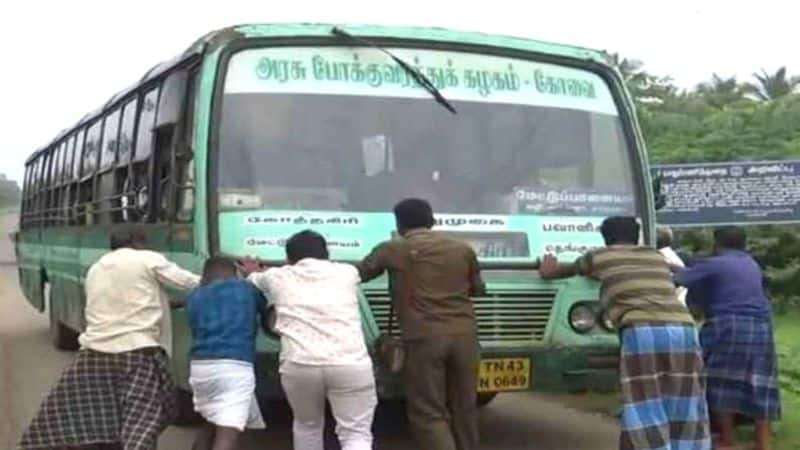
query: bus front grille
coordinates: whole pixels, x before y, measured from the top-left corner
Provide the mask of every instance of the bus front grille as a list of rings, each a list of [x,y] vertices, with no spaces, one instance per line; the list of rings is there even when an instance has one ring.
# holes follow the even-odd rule
[[[474,303],[478,325],[480,342],[485,343],[493,343],[517,341],[539,341],[543,339],[555,297],[555,292],[547,291],[515,291],[513,292],[494,292],[482,297],[474,298]],[[389,298],[385,293],[366,292],[366,297],[370,307],[377,326],[381,332],[386,332],[388,326]],[[394,333],[399,332],[395,318]]]

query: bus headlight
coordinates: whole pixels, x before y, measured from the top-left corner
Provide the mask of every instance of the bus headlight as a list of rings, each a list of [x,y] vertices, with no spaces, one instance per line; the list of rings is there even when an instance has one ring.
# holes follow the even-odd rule
[[[607,331],[615,331],[615,326],[611,320],[607,310],[602,310],[599,314],[599,320],[602,327]]]
[[[569,321],[572,328],[579,333],[585,333],[594,328],[597,324],[597,313],[592,307],[584,303],[577,303],[571,309],[569,315]]]

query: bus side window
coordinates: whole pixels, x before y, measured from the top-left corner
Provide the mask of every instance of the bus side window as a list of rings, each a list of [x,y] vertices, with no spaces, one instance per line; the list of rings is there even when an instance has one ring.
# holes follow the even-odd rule
[[[156,208],[158,222],[191,221],[191,207],[187,217],[177,218],[178,204],[182,196],[185,203],[193,204],[191,197],[185,194],[193,190],[193,181],[190,173],[193,169],[191,165],[192,158],[186,136],[192,126],[186,121],[192,121],[191,114],[187,114],[188,104],[192,102],[194,81],[196,77],[196,70],[179,69],[167,75],[163,83],[156,120],[156,134],[154,154],[154,187],[157,201]]]
[[[52,147],[47,150],[45,158],[45,166],[43,172],[43,180],[40,194],[41,212],[39,216],[40,226],[46,227],[49,226],[50,210],[50,192],[52,177],[51,178],[52,169],[56,147]]]
[[[81,175],[81,168],[83,159],[85,138],[85,128],[80,128],[77,132],[72,171],[70,178],[71,182],[69,192],[69,207],[70,223],[74,225],[80,224],[81,220],[80,190],[81,185],[80,181]]]
[[[178,142],[175,150],[176,154],[175,159],[176,163],[177,177],[175,189],[176,201],[175,219],[177,222],[188,223],[193,221],[195,189],[194,164],[195,142],[196,132],[195,115],[196,101],[199,85],[199,70],[195,68],[190,72],[187,83],[185,108],[182,123],[182,137]]]
[[[158,85],[145,91],[138,112],[138,118],[135,129],[135,139],[132,158],[128,175],[123,184],[124,200],[125,206],[123,210],[122,220],[126,222],[143,222],[150,221],[151,201],[151,191],[150,175],[154,141],[153,127],[155,123],[155,119],[160,90]]]
[[[43,219],[45,207],[44,203],[49,166],[50,159],[48,150],[45,150],[40,158],[39,172],[39,176],[36,189],[36,213],[35,218],[36,226],[40,227],[44,225],[44,221]]]
[[[155,187],[156,211],[156,222],[165,222],[169,220],[169,206],[171,202],[172,160],[171,150],[174,133],[174,128],[167,127],[156,130],[156,146],[154,156],[154,179],[156,183]]]
[[[74,217],[72,209],[73,187],[73,166],[75,163],[75,156],[76,134],[72,134],[67,142],[66,153],[63,170],[63,179],[60,197],[60,209],[62,217],[61,224],[68,226],[74,224]]]
[[[60,196],[61,177],[63,168],[63,164],[66,147],[66,138],[54,149],[54,159],[52,164],[50,185],[49,194],[48,217],[48,225],[55,226],[59,225],[61,220],[59,194]]]
[[[126,102],[122,110],[122,116],[120,125],[118,159],[118,164],[115,170],[114,183],[114,204],[113,223],[126,222],[130,216],[135,210],[129,190],[129,181],[132,172],[131,163],[135,139],[135,128],[138,103],[138,96],[135,96]]]
[[[97,207],[96,212],[97,223],[102,224],[110,224],[112,221],[112,215],[116,203],[114,198],[115,174],[115,168],[117,161],[118,139],[121,114],[121,109],[117,108],[107,114],[103,122],[103,134],[102,143],[100,151],[100,165],[96,185],[96,194],[95,203]]]
[[[89,128],[86,136],[82,161],[81,174],[81,180],[79,189],[78,208],[79,217],[81,225],[92,225],[95,221],[94,213],[96,208],[94,193],[94,175],[98,165],[101,142],[102,120],[96,120]]]

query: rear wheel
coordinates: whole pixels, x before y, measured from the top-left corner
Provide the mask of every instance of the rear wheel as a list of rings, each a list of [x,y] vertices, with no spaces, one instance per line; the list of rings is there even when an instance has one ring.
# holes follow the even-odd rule
[[[477,404],[479,408],[485,407],[490,403],[496,398],[497,394],[495,391],[490,393],[479,393],[477,397]]]
[[[49,283],[44,287],[44,294],[49,316],[49,331],[51,342],[56,349],[67,351],[74,351],[79,349],[78,333],[62,323],[57,316],[53,304],[53,298]]]

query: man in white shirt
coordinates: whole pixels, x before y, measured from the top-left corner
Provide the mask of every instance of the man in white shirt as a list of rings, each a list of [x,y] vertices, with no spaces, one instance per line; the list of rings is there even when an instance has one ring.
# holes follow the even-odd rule
[[[111,236],[111,251],[99,259],[89,270],[85,282],[87,327],[79,339],[81,350],[76,359],[63,373],[58,383],[51,391],[23,436],[18,448],[27,449],[77,447],[89,444],[120,445],[127,450],[155,450],[159,435],[173,419],[175,408],[175,387],[167,366],[172,340],[169,297],[164,290],[165,286],[188,290],[199,284],[199,277],[182,269],[159,254],[144,249],[145,237],[140,230],[118,232]]]
[[[371,450],[373,438],[371,429],[377,398],[373,369],[363,334],[358,295],[360,278],[355,266],[328,261],[327,245],[323,236],[309,230],[295,234],[287,241],[286,250],[289,265],[269,269],[262,273],[257,263],[248,260],[243,266],[243,272],[250,274],[248,279],[263,291],[269,302],[274,305],[277,315],[275,328],[281,337],[280,370],[281,382],[293,412],[294,420],[294,450],[323,450],[323,436],[326,398],[331,404],[333,415],[337,423],[336,431],[343,450]]]
[[[674,236],[671,229],[666,226],[658,226],[656,238],[657,240],[657,248],[669,265],[675,267],[684,268],[685,264],[677,253],[672,248]],[[686,303],[687,289],[683,287],[678,287],[676,291],[679,300],[685,305]]]

